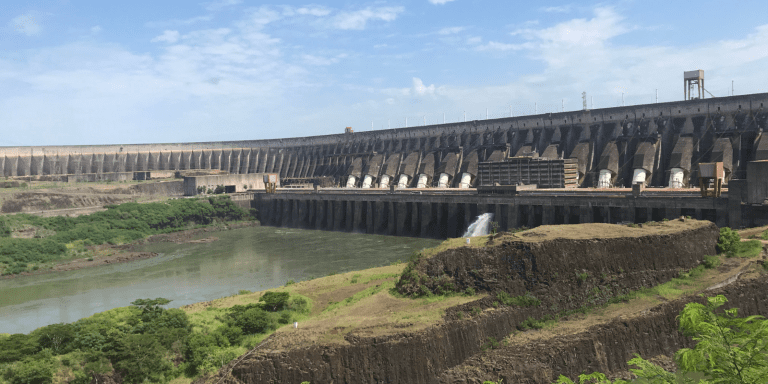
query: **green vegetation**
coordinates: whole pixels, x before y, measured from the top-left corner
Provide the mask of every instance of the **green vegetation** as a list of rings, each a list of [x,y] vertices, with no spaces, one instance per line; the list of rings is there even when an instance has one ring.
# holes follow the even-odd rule
[[[527,291],[524,295],[513,297],[505,292],[499,291],[496,295],[498,300],[501,304],[509,306],[530,307],[536,307],[541,305],[541,301],[528,292]]]
[[[630,371],[648,383],[661,384],[690,383],[708,384],[723,383],[765,383],[768,379],[768,321],[761,316],[751,316],[744,318],[738,317],[738,309],[734,308],[715,312],[728,301],[723,295],[707,298],[707,304],[693,303],[687,304],[679,316],[679,330],[698,343],[693,349],[684,348],[676,352],[675,359],[681,373],[701,373],[705,378],[695,380],[666,371],[662,368],[637,356],[627,363],[639,367]],[[593,383],[607,384],[629,383],[623,380],[609,381],[603,373],[595,372],[589,375],[583,374],[579,376],[579,383]],[[574,384],[569,378],[561,375],[556,384]]]
[[[726,254],[729,257],[749,258],[757,256],[762,252],[762,243],[758,240],[742,241],[738,233],[727,227],[720,228],[720,234],[717,245],[719,251]],[[761,235],[765,237],[765,232]]]
[[[24,214],[0,217],[0,273],[4,275],[16,274],[38,267],[43,263],[55,261],[67,256],[90,256],[86,247],[90,245],[128,243],[151,235],[182,230],[192,226],[207,225],[225,221],[253,219],[253,212],[248,212],[240,208],[226,196],[203,199],[180,199],[159,203],[129,203],[107,206],[108,210],[74,218],[66,217],[54,217],[46,218]],[[35,228],[35,238],[16,238],[10,237],[13,231],[26,228]]]
[[[118,372],[126,383],[165,382],[183,376],[190,378],[213,372],[254,346],[255,340],[263,338],[283,324],[288,324],[309,310],[306,298],[284,292],[265,292],[256,304],[238,305],[225,309],[214,308],[205,314],[211,314],[214,321],[208,322],[206,316],[190,316],[182,310],[162,308],[171,301],[163,298],[135,300],[130,307],[119,308],[100,313],[70,324],[53,324],[36,330],[27,335],[19,334],[0,336],[0,383],[52,383],[55,376],[65,374],[74,378],[70,383],[81,384],[90,383],[94,375]]]

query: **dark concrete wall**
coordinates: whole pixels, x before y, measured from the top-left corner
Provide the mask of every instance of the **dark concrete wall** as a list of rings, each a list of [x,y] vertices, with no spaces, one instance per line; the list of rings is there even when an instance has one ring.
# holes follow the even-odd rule
[[[602,222],[607,223],[639,223],[690,216],[697,219],[710,220],[720,226],[728,226],[730,218],[728,198],[702,198],[693,193],[662,196],[651,194],[645,196],[597,194],[584,193],[578,194],[518,196],[479,195],[472,193],[440,194],[386,193],[327,193],[286,192],[276,194],[254,193],[253,204],[259,211],[260,220],[263,225],[421,237],[437,238],[460,237],[477,216],[484,213],[492,213],[501,230],[542,225]]]

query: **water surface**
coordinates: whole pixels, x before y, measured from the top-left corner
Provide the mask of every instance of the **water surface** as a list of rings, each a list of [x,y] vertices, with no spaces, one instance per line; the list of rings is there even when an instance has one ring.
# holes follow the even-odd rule
[[[126,306],[136,299],[163,297],[173,300],[169,307],[176,307],[235,294],[240,290],[264,290],[284,285],[287,280],[299,281],[335,273],[388,265],[397,260],[406,260],[413,251],[437,245],[440,240],[267,227],[253,227],[202,235],[219,237],[218,241],[207,243],[185,244],[162,243],[145,245],[142,250],[161,253],[157,257],[128,263],[4,280],[0,280],[0,333],[25,333],[48,324],[74,321],[111,308]]]

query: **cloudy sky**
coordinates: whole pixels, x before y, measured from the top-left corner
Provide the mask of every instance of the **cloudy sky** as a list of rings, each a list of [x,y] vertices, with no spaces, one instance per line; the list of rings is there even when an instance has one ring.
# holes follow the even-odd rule
[[[178,1],[147,1],[3,0],[0,15],[0,146],[144,143],[260,139],[341,133],[347,125],[359,131],[400,127],[436,123],[485,118],[525,114],[582,109],[582,92],[586,91],[589,107],[601,108],[622,104],[644,104],[659,101],[682,100],[682,74],[684,70],[705,69],[707,89],[716,96],[728,96],[733,80],[735,95],[768,91],[768,1],[714,1],[680,2],[645,0],[590,3],[457,0],[281,2],[269,4],[250,0]]]

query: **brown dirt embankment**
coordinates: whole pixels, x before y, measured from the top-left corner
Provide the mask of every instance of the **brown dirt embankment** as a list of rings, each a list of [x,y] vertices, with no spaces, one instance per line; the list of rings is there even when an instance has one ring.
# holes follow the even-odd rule
[[[395,334],[372,335],[364,332],[347,332],[342,343],[323,343],[318,340],[297,340],[298,348],[285,347],[291,344],[284,333],[279,344],[267,339],[261,346],[229,364],[206,382],[239,383],[296,382],[309,381],[315,383],[436,383],[439,376],[481,352],[484,342],[491,337],[497,340],[505,338],[529,317],[537,318],[565,309],[603,302],[612,295],[665,282],[683,270],[698,266],[704,255],[714,254],[718,230],[712,223],[687,220],[660,224],[659,228],[638,228],[628,236],[612,236],[611,228],[621,232],[627,227],[592,225],[562,226],[573,233],[555,232],[547,227],[519,234],[498,236],[485,247],[463,247],[447,250],[429,258],[422,258],[412,269],[415,277],[399,286],[415,290],[424,285],[432,289],[449,284],[460,290],[469,287],[490,292],[503,290],[513,295],[531,292],[544,302],[541,306],[525,308],[511,307],[483,310],[493,304],[493,296],[449,309],[443,320],[423,330],[410,332],[408,324],[401,324],[402,332]],[[302,331],[296,331],[296,338],[303,337]],[[359,313],[360,318],[366,319],[367,313]]]

